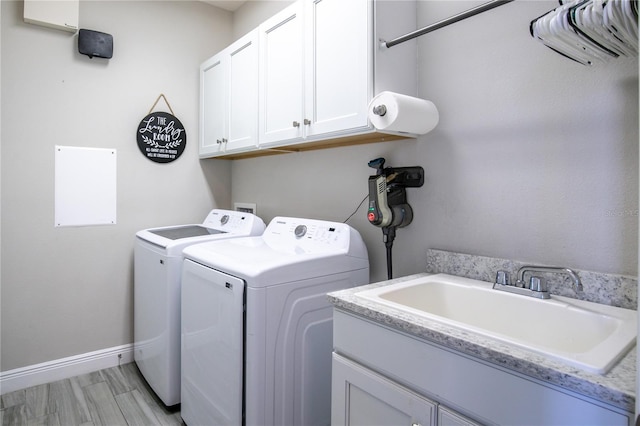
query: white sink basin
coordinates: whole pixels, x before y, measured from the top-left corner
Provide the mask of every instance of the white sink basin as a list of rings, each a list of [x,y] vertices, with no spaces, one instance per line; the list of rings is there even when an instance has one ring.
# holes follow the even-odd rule
[[[634,346],[637,333],[637,311],[552,295],[551,299],[545,300],[493,290],[491,283],[442,274],[437,274],[383,287],[360,291],[356,296],[425,318],[496,339],[548,356],[565,363],[595,373],[604,374]]]

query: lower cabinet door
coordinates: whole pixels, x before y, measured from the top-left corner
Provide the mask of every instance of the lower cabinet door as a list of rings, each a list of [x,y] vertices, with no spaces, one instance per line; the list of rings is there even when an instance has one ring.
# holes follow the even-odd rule
[[[429,400],[396,383],[341,356],[334,353],[332,365],[332,426],[344,425],[355,426],[393,426],[400,425],[415,426],[419,425],[426,426],[435,424],[436,404]]]
[[[454,411],[440,405],[438,407],[438,417],[437,426],[480,426],[480,424],[473,421],[465,417]]]

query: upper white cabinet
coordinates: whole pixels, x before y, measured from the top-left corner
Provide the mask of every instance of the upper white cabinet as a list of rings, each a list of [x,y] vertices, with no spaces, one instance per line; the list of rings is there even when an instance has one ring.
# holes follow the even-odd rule
[[[312,1],[306,0],[295,3],[260,26],[260,86],[259,141],[261,147],[281,146],[331,132],[343,132],[356,128],[367,128],[367,106],[371,90],[371,59],[372,55],[368,31],[372,16],[372,4],[366,0],[328,0]]]
[[[200,141],[199,150],[201,158],[247,151],[257,147],[258,65],[258,34],[257,30],[246,35],[218,54],[203,63],[200,68],[201,97],[200,102]]]
[[[338,0],[323,0],[319,1],[307,1],[306,22],[305,117],[308,121],[306,136],[313,136],[355,129],[368,129],[367,107],[373,93],[374,84],[373,77],[373,3],[365,0],[350,1]]]
[[[259,60],[253,71],[258,78],[256,116],[257,146],[246,145],[241,149],[231,149],[231,140],[211,149],[206,145],[201,145],[200,157],[226,156],[231,159],[287,151],[297,151],[342,145],[399,139],[399,136],[377,134],[367,118],[367,106],[375,94],[385,90],[416,96],[416,40],[392,48],[380,47],[378,39],[391,39],[416,29],[416,1],[330,0],[299,0],[257,27]],[[206,133],[211,124],[201,124],[206,143]],[[229,94],[229,102],[234,102],[234,94]],[[232,68],[230,74],[240,72]]]
[[[300,0],[265,22],[259,27],[260,61],[259,96],[259,143],[264,146],[276,145],[283,141],[297,140],[303,137],[304,111],[304,68],[303,41],[304,35],[303,4]]]
[[[226,71],[223,62],[224,52],[221,53],[211,58],[201,65],[200,70],[200,121],[199,150],[200,156],[205,156],[223,152],[223,138],[227,136],[225,115],[227,114],[225,106],[225,98],[226,94],[225,81]]]
[[[49,27],[50,28],[59,29],[75,33],[78,29],[79,15],[79,0],[51,0],[47,1],[39,0],[24,0],[24,21],[28,23]]]

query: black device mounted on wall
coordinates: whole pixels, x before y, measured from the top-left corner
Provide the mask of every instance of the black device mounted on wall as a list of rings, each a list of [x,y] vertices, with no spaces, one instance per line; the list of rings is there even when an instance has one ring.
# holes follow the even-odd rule
[[[377,158],[369,162],[368,166],[376,169],[376,174],[369,177],[368,183],[369,189],[369,205],[367,213],[367,217],[370,223],[383,229],[383,239],[387,252],[387,267],[388,279],[392,279],[392,248],[397,228],[404,228],[413,221],[413,211],[407,200],[406,187],[421,187],[424,182],[424,170],[421,166],[403,167],[384,167],[385,158]]]
[[[113,38],[111,34],[85,29],[80,29],[78,36],[78,49],[79,53],[91,57],[89,58],[97,57],[111,59],[113,54]]]

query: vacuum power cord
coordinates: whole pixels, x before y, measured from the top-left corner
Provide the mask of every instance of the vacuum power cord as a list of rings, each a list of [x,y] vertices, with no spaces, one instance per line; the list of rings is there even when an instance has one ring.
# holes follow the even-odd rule
[[[342,222],[344,223],[347,223],[357,212],[370,195],[367,194],[362,200],[351,215],[346,219]]]
[[[395,225],[390,227],[382,227],[383,235],[383,241],[385,245],[386,249],[387,269],[387,276],[389,280],[393,278],[392,265],[392,250],[393,244],[396,234],[396,229]]]

